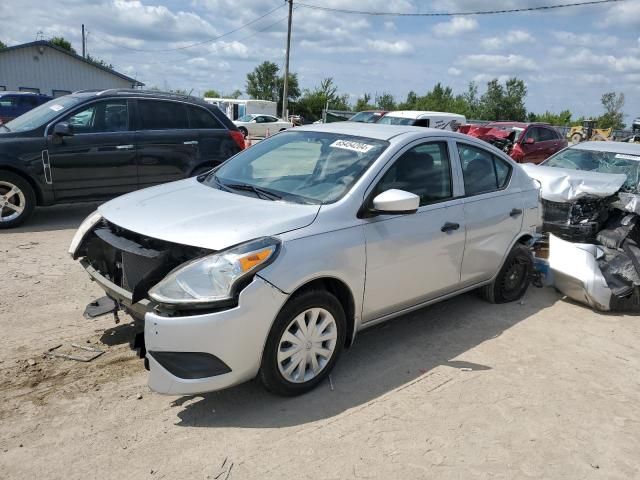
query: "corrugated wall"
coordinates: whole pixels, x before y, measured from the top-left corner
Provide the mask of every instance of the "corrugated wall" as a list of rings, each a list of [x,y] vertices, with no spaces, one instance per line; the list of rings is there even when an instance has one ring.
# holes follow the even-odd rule
[[[7,51],[0,53],[0,86],[7,90],[18,90],[22,87],[27,88],[38,88],[42,94],[52,95],[54,90],[76,91],[86,89],[131,88],[131,83],[126,80],[51,48],[34,46]]]

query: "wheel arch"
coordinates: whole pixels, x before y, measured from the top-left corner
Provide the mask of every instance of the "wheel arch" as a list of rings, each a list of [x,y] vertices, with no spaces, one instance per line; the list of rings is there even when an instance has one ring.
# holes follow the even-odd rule
[[[39,206],[44,203],[44,195],[42,190],[40,186],[32,177],[21,170],[7,165],[0,165],[0,172],[4,171],[12,173],[19,176],[25,180],[32,188],[35,194],[36,198],[36,205]]]
[[[290,299],[304,291],[313,290],[324,290],[330,292],[338,299],[344,310],[346,319],[347,329],[345,337],[345,347],[349,347],[354,339],[356,319],[355,304],[355,299],[352,291],[348,285],[343,281],[335,277],[328,276],[324,276],[310,280],[296,288],[291,294]]]

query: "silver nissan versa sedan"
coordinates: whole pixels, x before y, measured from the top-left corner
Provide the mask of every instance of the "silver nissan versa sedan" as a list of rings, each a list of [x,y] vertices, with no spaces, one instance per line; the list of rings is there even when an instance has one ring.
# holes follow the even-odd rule
[[[343,349],[351,345],[360,330],[437,301],[477,288],[489,302],[500,303],[518,300],[527,289],[533,264],[528,245],[540,226],[538,187],[516,163],[491,145],[465,135],[435,129],[345,122],[296,128],[271,137],[234,156],[214,170],[200,176],[135,192],[105,203],[82,223],[69,249],[118,307],[144,325],[144,348],[151,390],[168,394],[191,394],[223,389],[259,376],[266,388],[279,394],[294,395],[307,392],[327,377]]]

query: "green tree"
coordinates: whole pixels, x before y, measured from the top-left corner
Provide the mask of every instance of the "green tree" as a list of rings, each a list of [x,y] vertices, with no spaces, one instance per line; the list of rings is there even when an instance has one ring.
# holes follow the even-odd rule
[[[447,112],[451,111],[454,100],[453,93],[451,87],[444,87],[439,81],[426,95],[418,99],[416,107],[420,110],[426,110]]]
[[[218,91],[214,89],[210,89],[210,90],[205,91],[203,96],[207,98],[222,98],[222,96],[219,91]]]
[[[564,110],[559,113],[553,113],[549,111],[546,111],[542,114],[536,114],[530,111],[527,116],[527,120],[530,122],[537,122],[548,123],[552,125],[561,126],[568,126],[572,124],[572,112],[568,110]]]
[[[278,101],[278,86],[279,88],[278,76],[279,66],[273,62],[265,61],[259,65],[251,72],[247,74],[246,92],[251,98],[265,100]]]
[[[349,110],[348,99],[348,95],[339,95],[337,86],[330,76],[321,80],[320,85],[316,86],[313,90],[306,89],[302,95],[292,107],[295,112],[304,116],[305,118],[313,120],[321,117],[323,109],[327,108],[335,110]]]
[[[363,96],[358,98],[354,107],[354,110],[356,111],[373,110],[377,107],[369,102],[371,102],[371,94],[367,93],[364,93]]]
[[[464,113],[465,117],[473,119],[479,117],[480,113],[480,98],[478,95],[478,86],[476,82],[472,81],[468,84],[467,90],[462,96],[462,102],[466,110]],[[455,113],[461,113],[460,111]]]
[[[227,98],[237,99],[241,97],[242,95],[242,91],[238,89],[236,89],[231,93],[227,95]]]
[[[59,37],[54,37],[49,40],[49,44],[50,43],[63,49],[75,54],[76,50],[72,47],[71,43],[62,37],[61,36]]]
[[[415,91],[410,91],[407,95],[407,96],[405,101],[398,104],[397,107],[400,110],[411,110],[415,109],[417,103],[418,97],[418,96]]]
[[[97,65],[113,70],[114,66],[111,64],[106,62],[105,60],[94,57],[93,57],[89,54],[87,54],[86,59],[87,60]]]
[[[390,111],[396,109],[396,105],[395,100],[392,94],[387,92],[383,92],[380,96],[378,96],[375,102],[379,109]]]
[[[300,97],[301,93],[298,78],[296,73],[289,72],[288,79],[287,91],[288,103],[293,103]],[[277,104],[278,111],[282,116],[283,114],[281,111],[282,107],[282,103],[284,91],[284,75],[278,77],[277,80],[278,95],[276,100]],[[290,106],[287,110],[291,111]]]
[[[8,47],[7,46],[7,45],[1,41],[0,42],[0,50]]]
[[[513,77],[507,80],[505,84],[505,95],[503,101],[504,110],[502,111],[503,118],[516,121],[525,121],[527,112],[524,102],[527,95],[527,88],[523,80]]]
[[[620,129],[624,128],[625,124],[623,120],[624,116],[622,109],[625,103],[625,98],[624,93],[609,92],[602,95],[601,100],[603,106],[606,112],[597,119],[597,124],[598,128],[607,128]]]

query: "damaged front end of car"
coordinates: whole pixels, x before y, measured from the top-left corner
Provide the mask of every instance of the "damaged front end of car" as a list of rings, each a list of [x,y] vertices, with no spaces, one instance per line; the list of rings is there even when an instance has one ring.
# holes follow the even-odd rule
[[[463,125],[458,128],[458,132],[472,136],[493,145],[507,154],[510,155],[515,143],[517,132],[491,127],[486,127],[471,125]]]
[[[525,172],[541,184],[541,199],[543,215],[543,231],[548,243],[548,265],[553,272],[554,286],[568,297],[602,311],[640,311],[640,189],[629,188],[626,175],[561,169],[552,167],[525,165]]]

